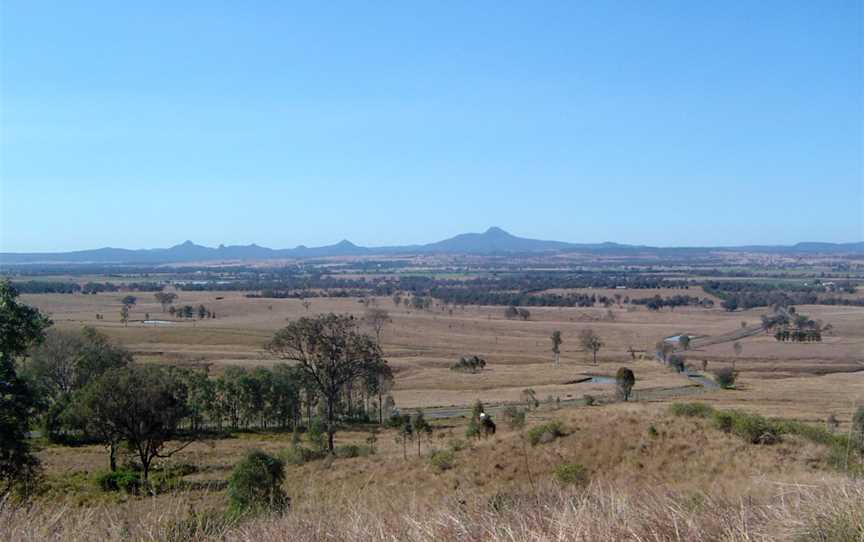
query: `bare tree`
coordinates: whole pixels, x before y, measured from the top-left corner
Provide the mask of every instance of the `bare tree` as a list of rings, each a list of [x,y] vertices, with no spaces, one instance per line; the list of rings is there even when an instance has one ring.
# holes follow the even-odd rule
[[[596,366],[597,362],[597,353],[604,345],[603,341],[600,338],[590,327],[581,331],[579,335],[579,342],[583,349],[592,353],[593,357],[593,361]]]
[[[382,332],[388,323],[392,322],[388,312],[384,309],[378,308],[368,308],[365,313],[364,319],[374,332],[376,337],[376,341],[380,344]]]
[[[560,363],[560,346],[563,342],[561,332],[558,330],[554,330],[551,336],[551,340],[553,345],[552,351],[555,357],[555,364],[557,367]]]

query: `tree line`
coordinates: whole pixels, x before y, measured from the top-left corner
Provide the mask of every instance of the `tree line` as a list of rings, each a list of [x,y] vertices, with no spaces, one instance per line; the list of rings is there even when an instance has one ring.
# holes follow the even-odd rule
[[[205,371],[136,363],[130,353],[90,327],[78,332],[49,329],[52,322],[37,310],[17,302],[18,292],[5,280],[0,283],[0,384],[0,491],[0,495],[14,487],[29,487],[38,478],[39,464],[29,445],[28,432],[40,425],[49,439],[62,442],[97,442],[105,445],[110,469],[117,469],[117,452],[123,446],[139,461],[145,481],[154,460],[170,456],[207,433],[224,429],[271,428],[299,429],[320,419],[326,430],[328,451],[334,452],[334,435],[341,424],[357,420],[383,420],[385,409],[394,405],[387,393],[392,383],[392,373],[375,339],[359,331],[359,322],[352,317],[332,314],[292,322],[276,333],[266,348],[286,362],[267,368],[231,368],[213,379]]]

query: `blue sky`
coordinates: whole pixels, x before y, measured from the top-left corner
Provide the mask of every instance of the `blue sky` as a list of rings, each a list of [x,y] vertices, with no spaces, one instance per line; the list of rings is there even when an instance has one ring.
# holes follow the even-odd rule
[[[523,236],[579,242],[613,241],[659,245],[718,245],[864,239],[864,81],[862,77],[862,1],[792,2],[251,2],[51,2],[6,0],[0,4],[0,250],[40,251],[119,246],[133,248],[168,246],[189,239],[207,245],[256,243],[274,247],[328,244],[344,238],[366,245],[427,242],[496,225]]]

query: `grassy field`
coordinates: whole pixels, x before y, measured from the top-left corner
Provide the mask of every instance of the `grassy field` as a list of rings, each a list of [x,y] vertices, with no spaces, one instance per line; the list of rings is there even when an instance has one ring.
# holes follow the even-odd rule
[[[42,444],[39,453],[47,479],[42,497],[31,508],[0,507],[0,539],[63,540],[260,540],[279,539],[287,531],[304,540],[864,540],[863,485],[839,471],[826,446],[791,434],[772,446],[754,445],[716,429],[710,420],[671,416],[668,404],[683,400],[801,421],[820,428],[831,414],[839,421],[838,435],[847,430],[855,408],[864,401],[864,307],[801,306],[798,311],[834,327],[820,344],[779,343],[762,332],[743,338],[737,355],[729,337],[744,325],[753,329],[765,310],[729,313],[721,309],[683,308],[653,312],[642,307],[602,308],[532,308],[530,320],[505,319],[502,306],[420,311],[396,307],[389,298],[377,298],[372,304],[388,310],[393,320],[382,333],[384,351],[396,374],[394,394],[398,408],[437,407],[452,417],[434,420],[434,436],[404,450],[392,428],[377,433],[376,454],[288,464],[285,488],[293,500],[290,514],[235,523],[224,522],[225,485],[232,468],[251,448],[290,458],[291,434],[251,432],[197,442],[158,466],[185,466],[189,472],[160,494],[147,497],[100,491],[94,477],[107,468],[107,452],[101,445],[68,447]],[[22,296],[22,300],[50,314],[57,328],[73,329],[90,324],[131,349],[139,362],[209,367],[214,375],[231,365],[253,366],[277,363],[264,348],[275,330],[297,317],[333,312],[363,316],[366,307],[354,298],[312,298],[308,311],[299,300],[248,298],[237,292],[181,292],[177,305],[206,305],[218,318],[192,322],[172,319],[149,294],[141,294],[126,327],[120,321],[121,294]],[[485,440],[466,440],[464,409],[478,399],[493,405],[521,401],[522,390],[531,387],[543,404],[528,415],[527,429],[559,421],[566,435],[545,444],[531,447],[522,431],[509,428],[496,408],[499,433]],[[735,390],[708,390],[654,360],[653,345],[662,338],[683,333],[699,337],[685,356],[697,370],[707,361],[709,370],[733,365],[740,374]],[[635,402],[583,406],[585,394],[612,400],[613,385],[573,382],[587,376],[611,376],[623,365],[636,372]],[[590,327],[605,341],[596,365],[578,345],[578,332]],[[489,365],[481,374],[464,374],[448,369],[459,355],[484,355]],[[337,433],[336,445],[366,445],[372,427],[350,426]],[[581,464],[588,486],[563,483],[555,472],[566,464]],[[561,366],[553,366],[550,336],[555,329],[563,333]],[[451,450],[444,470],[430,461],[432,450]],[[171,324],[144,325],[145,314]]]
[[[540,398],[574,399],[587,394],[601,395],[612,391],[609,384],[570,383],[586,375],[612,375],[625,363],[637,374],[636,392],[693,385],[687,377],[673,373],[652,358],[653,344],[665,337],[682,333],[705,337],[723,336],[744,324],[757,325],[764,309],[730,313],[721,309],[681,308],[656,312],[643,308],[610,308],[615,320],[609,321],[605,308],[532,308],[530,321],[505,319],[502,308],[468,306],[463,309],[419,311],[395,307],[389,298],[380,298],[373,301],[390,312],[392,320],[381,335],[385,353],[396,372],[395,398],[399,407],[427,407],[445,405],[468,405],[478,398],[488,402],[518,401],[523,389],[532,387]],[[238,292],[182,292],[177,304],[204,305],[217,313],[217,318],[200,321],[174,321],[148,294],[140,295],[127,327],[120,323],[121,294],[75,295],[27,295],[22,300],[49,313],[58,327],[69,329],[91,324],[134,351],[140,361],[209,366],[215,374],[227,365],[268,365],[276,362],[263,347],[275,331],[290,319],[327,312],[350,313],[362,318],[366,307],[352,298],[313,298],[308,312],[298,299],[251,299]],[[741,339],[742,353],[737,356],[730,341],[716,344],[684,352],[690,364],[699,369],[705,359],[710,370],[733,364],[740,373],[738,391],[707,393],[705,399],[771,413],[790,408],[801,418],[816,420],[833,413],[847,422],[854,405],[864,394],[864,307],[802,306],[799,311],[834,327],[820,344],[777,343],[770,335],[761,334]],[[605,341],[596,366],[578,344],[577,333],[590,326]],[[475,375],[453,372],[448,368],[459,356],[473,353],[487,358],[487,370]],[[564,336],[560,368],[552,363],[550,334],[559,329]],[[148,312],[151,318],[172,321],[165,325],[145,325],[142,321]],[[636,349],[636,361],[628,352]],[[651,296],[652,290],[639,290]]]

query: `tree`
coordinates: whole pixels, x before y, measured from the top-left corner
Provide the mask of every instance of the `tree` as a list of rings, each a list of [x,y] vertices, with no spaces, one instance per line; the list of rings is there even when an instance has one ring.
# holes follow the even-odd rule
[[[402,417],[402,422],[396,437],[397,442],[402,444],[403,450],[403,458],[407,460],[407,445],[408,441],[412,440],[414,436],[411,418],[407,414]]]
[[[124,304],[121,309],[120,313],[121,317],[121,321],[126,327],[128,324],[128,320],[130,311],[129,309],[129,305]]]
[[[519,315],[519,311],[516,307],[511,305],[512,306],[509,306],[505,309],[504,314],[507,319],[511,319],[516,317]]]
[[[378,308],[370,308],[372,309],[367,309],[365,314],[364,319],[374,332],[376,337],[376,341],[380,344],[381,335],[386,325],[391,322],[391,319],[388,312],[384,309]]]
[[[715,380],[723,389],[729,389],[734,387],[738,374],[732,367],[725,367],[714,371]]]
[[[560,345],[563,343],[561,333],[559,330],[554,330],[551,336],[551,340],[553,345],[552,351],[555,357],[555,364],[556,366],[560,364]]]
[[[740,356],[743,351],[743,347],[739,341],[735,341],[733,344],[733,349],[736,356]]]
[[[412,418],[411,422],[412,430],[416,437],[417,441],[418,457],[421,457],[421,443],[423,435],[431,436],[433,429],[431,425],[426,420],[422,410],[418,410]]]
[[[397,292],[393,294],[392,299],[392,300],[394,304],[397,308],[401,305],[402,301],[401,293]]]
[[[529,310],[524,308],[519,308],[518,310],[518,314],[520,318],[524,321],[526,321],[530,319],[531,314]]]
[[[160,303],[163,312],[165,312],[168,306],[170,306],[178,297],[176,293],[170,292],[158,292],[154,294],[154,297],[158,303]]]
[[[204,319],[208,312],[206,308],[203,304],[200,304],[197,309],[197,314],[199,319]]]
[[[25,371],[29,379],[34,382],[52,399],[71,393],[82,388],[94,378],[111,368],[123,367],[131,363],[133,359],[131,352],[120,346],[112,344],[108,338],[93,327],[86,326],[79,332],[60,330],[51,330],[47,332],[43,342],[31,351],[30,358],[25,366]]]
[[[311,307],[311,303],[309,300],[305,299],[303,299],[302,303],[301,303],[304,308],[306,312],[310,312],[309,311]]]
[[[688,350],[690,345],[690,337],[687,335],[683,335],[682,333],[679,337],[678,345],[679,344],[683,350]]]
[[[616,383],[619,394],[620,394],[625,402],[628,401],[633,387],[635,383],[635,376],[632,370],[622,366],[617,372],[616,377]]]
[[[98,437],[113,450],[112,444],[125,440],[132,451],[137,454],[143,470],[143,479],[147,481],[153,459],[167,458],[189,445],[193,440],[188,440],[172,450],[166,450],[166,443],[177,438],[180,422],[189,415],[186,386],[171,372],[159,366],[147,365],[139,367],[112,369],[97,378],[81,391],[77,399],[80,414],[86,421],[89,432]]]
[[[284,469],[284,462],[259,450],[251,450],[242,461],[235,466],[229,478],[228,493],[231,508],[234,512],[241,513],[264,511],[280,511],[289,505],[289,499],[282,488],[285,476]]]
[[[16,374],[16,359],[24,355],[31,346],[43,341],[44,331],[52,322],[36,309],[17,302],[18,292],[4,279],[0,284],[0,496],[18,484],[25,486],[33,480],[38,470],[38,460],[31,452],[27,439],[34,402],[33,392],[24,380]]]
[[[674,349],[671,343],[665,340],[661,340],[655,345],[656,351],[659,356],[664,363],[666,362],[669,355]]]
[[[269,351],[283,359],[296,362],[300,370],[325,401],[326,413],[328,450],[333,453],[338,409],[344,392],[350,385],[364,377],[387,370],[387,363],[377,342],[369,336],[359,332],[357,321],[351,316],[331,314],[311,318],[305,317],[293,322],[277,332],[267,347]]]
[[[579,342],[583,349],[592,353],[593,355],[593,361],[596,366],[597,362],[597,353],[604,345],[603,341],[600,338],[590,327],[581,331],[579,335]]]
[[[685,368],[685,357],[677,355],[673,355],[669,357],[669,364],[675,371],[679,373],[684,372]]]
[[[126,305],[131,306],[135,305],[137,301],[137,297],[130,295],[126,295],[128,296],[123,297],[122,301],[121,301],[123,305]]]

